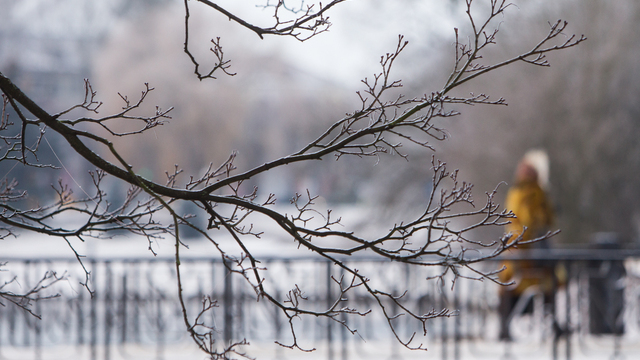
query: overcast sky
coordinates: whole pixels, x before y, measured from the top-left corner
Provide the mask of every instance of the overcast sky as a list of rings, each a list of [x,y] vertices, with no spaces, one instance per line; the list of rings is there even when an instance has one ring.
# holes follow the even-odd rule
[[[360,80],[379,71],[379,57],[395,49],[400,33],[411,43],[403,59],[414,61],[417,53],[424,58],[430,55],[425,51],[433,42],[441,42],[446,37],[453,39],[454,17],[460,16],[460,11],[453,11],[452,1],[433,0],[421,1],[410,0],[400,1],[384,1],[380,0],[362,1],[355,0],[342,3],[332,9],[329,15],[332,25],[329,31],[302,43],[291,38],[271,37],[259,40],[257,36],[235,24],[216,23],[224,27],[224,31],[247,32],[243,42],[245,46],[255,51],[278,52],[294,62],[299,69],[339,82],[350,87],[359,87]],[[246,2],[228,1],[219,1],[233,12],[254,20],[255,23],[267,25],[271,19],[268,9],[262,9],[246,6]],[[192,11],[210,12],[209,16],[216,22],[225,17],[197,3]]]

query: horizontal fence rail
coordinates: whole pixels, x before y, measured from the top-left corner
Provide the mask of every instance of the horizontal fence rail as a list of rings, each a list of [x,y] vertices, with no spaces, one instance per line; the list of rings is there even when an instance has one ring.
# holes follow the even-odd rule
[[[430,358],[453,359],[468,358],[471,352],[477,358],[517,357],[519,352],[537,351],[539,358],[583,358],[598,353],[606,358],[640,352],[640,253],[636,251],[610,250],[532,250],[485,262],[486,269],[497,269],[503,260],[518,261],[537,260],[552,261],[562,272],[551,303],[546,304],[540,291],[533,288],[523,294],[511,313],[512,342],[499,342],[499,286],[486,281],[459,280],[451,290],[451,281],[426,280],[442,269],[413,267],[400,263],[376,261],[372,259],[345,259],[390,293],[399,294],[409,290],[403,301],[420,314],[445,308],[456,310],[456,316],[428,321],[425,342]],[[41,321],[7,302],[0,309],[0,359],[38,359],[61,358],[95,359],[146,358],[153,359],[202,357],[188,336],[177,299],[175,265],[172,259],[85,259],[84,264],[91,273],[93,297],[79,284],[85,280],[85,275],[77,261],[68,259],[28,259],[13,258],[0,260],[7,263],[0,274],[2,284],[16,276],[22,289],[27,289],[47,271],[66,272],[67,280],[56,284],[51,290],[61,297],[35,302],[34,312],[43,316]],[[220,345],[246,338],[253,345],[247,349],[248,354],[260,358],[298,358],[306,356],[273,345],[274,339],[288,345],[292,341],[288,322],[281,312],[264,300],[258,301],[252,288],[240,276],[231,276],[218,259],[183,259],[181,267],[185,300],[190,314],[195,316],[202,307],[202,299],[207,295],[219,303],[206,320],[217,327],[216,340]],[[325,318],[301,317],[295,324],[300,346],[318,349],[314,358],[335,359],[358,359],[371,350],[370,358],[410,358],[396,341],[373,299],[356,290],[344,302],[344,306],[374,310],[368,316],[346,316],[342,319],[359,332],[354,336],[338,323]],[[260,264],[267,269],[265,285],[283,297],[298,284],[305,294],[305,306],[318,310],[326,309],[336,299],[337,285],[331,278],[340,278],[340,270],[331,263],[313,258],[270,258]],[[420,326],[404,315],[392,320],[402,338],[406,339],[414,332],[422,333]],[[268,346],[274,354],[251,354]]]

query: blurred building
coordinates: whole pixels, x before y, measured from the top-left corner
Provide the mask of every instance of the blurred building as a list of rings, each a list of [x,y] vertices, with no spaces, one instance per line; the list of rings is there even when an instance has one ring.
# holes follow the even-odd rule
[[[106,34],[122,20],[150,7],[161,5],[167,1],[146,1],[103,0],[99,1],[65,0],[61,1],[31,0],[20,1],[8,0],[0,0],[2,19],[0,23],[0,72],[7,76],[33,100],[51,113],[56,113],[82,102],[85,94],[83,79],[90,78],[94,72],[92,65],[93,58],[97,50],[103,45]],[[60,176],[64,177],[69,175],[45,169],[36,173],[23,170],[23,166],[17,166],[0,173],[0,177],[17,178],[20,182],[20,188],[28,190],[32,197],[38,198],[42,189],[48,189]],[[38,161],[59,166],[59,162],[50,151],[41,151],[38,155]],[[60,145],[64,143],[50,130],[47,134],[47,140],[52,144]],[[77,161],[68,161],[66,165],[72,170],[81,170],[87,165]],[[59,151],[62,159],[78,157],[73,152]],[[10,117],[18,130],[17,116],[10,113]],[[35,135],[31,135],[26,142],[36,139]],[[45,142],[40,146],[48,146]]]

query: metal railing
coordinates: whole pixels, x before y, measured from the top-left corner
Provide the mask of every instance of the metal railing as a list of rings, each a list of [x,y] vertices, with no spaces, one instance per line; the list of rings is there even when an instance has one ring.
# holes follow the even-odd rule
[[[484,350],[487,358],[517,356],[520,349],[536,349],[542,358],[584,358],[583,350],[597,346],[599,352],[611,357],[639,350],[640,329],[640,253],[633,251],[554,250],[545,252],[532,250],[507,257],[513,261],[537,259],[561,263],[567,280],[556,289],[554,302],[545,305],[540,292],[532,289],[524,295],[512,315],[513,342],[498,342],[499,318],[497,312],[499,300],[497,285],[478,281],[459,281],[451,291],[451,284],[424,280],[439,270],[410,267],[403,264],[360,259],[348,259],[363,273],[391,292],[398,294],[410,289],[405,299],[408,305],[422,313],[443,308],[458,309],[458,316],[428,321],[425,345],[442,359],[463,359],[472,351],[478,358]],[[61,297],[35,303],[34,311],[43,316],[41,321],[14,306],[0,306],[0,359],[47,359],[53,350],[65,352],[64,358],[113,359],[118,358],[145,358],[134,352],[145,348],[147,358],[174,358],[171,351],[199,355],[186,333],[177,299],[173,259],[86,259],[85,264],[92,273],[93,298],[79,284],[85,277],[76,261],[67,259],[14,259],[0,259],[9,262],[0,280],[4,282],[16,275],[24,289],[48,270],[67,273],[67,281],[55,285]],[[257,302],[253,291],[240,277],[230,276],[220,261],[209,259],[185,259],[181,267],[185,300],[190,314],[198,314],[203,296],[209,295],[219,303],[208,319],[222,330],[215,340],[222,344],[245,338],[253,345],[275,347],[275,356],[284,356],[272,341],[289,342],[290,335],[286,317],[265,301]],[[375,310],[369,315],[344,318],[360,335],[353,336],[337,323],[323,318],[303,317],[296,324],[298,340],[303,346],[315,347],[328,359],[353,359],[368,346],[384,345],[374,358],[392,358],[404,353],[401,345],[396,342],[373,301],[362,293],[354,292],[345,306]],[[337,293],[329,276],[340,277],[339,270],[330,263],[310,258],[283,259],[271,258],[261,264],[268,269],[266,283],[275,293],[284,295],[298,283],[306,293],[306,306],[317,309],[327,308]],[[401,336],[408,338],[414,331],[421,332],[419,325],[405,316],[393,320]],[[486,261],[487,268],[497,268],[497,260]]]

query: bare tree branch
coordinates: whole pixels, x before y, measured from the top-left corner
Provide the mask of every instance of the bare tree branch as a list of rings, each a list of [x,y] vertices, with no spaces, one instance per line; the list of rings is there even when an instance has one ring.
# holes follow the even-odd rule
[[[55,272],[47,271],[37,283],[27,291],[20,293],[16,293],[8,289],[11,285],[16,284],[18,280],[15,276],[9,280],[1,283],[0,284],[0,306],[7,306],[1,300],[4,300],[22,309],[29,314],[39,319],[42,319],[40,315],[34,312],[32,307],[35,302],[59,297],[59,294],[46,295],[42,295],[43,292],[57,283],[66,279],[66,274],[58,276]],[[5,271],[1,268],[7,263],[0,263],[0,272]]]
[[[395,49],[380,58],[380,72],[362,81],[363,89],[357,93],[360,104],[299,150],[256,167],[237,172],[234,152],[219,167],[209,164],[203,175],[181,179],[182,171],[177,165],[165,183],[155,182],[140,175],[113,142],[114,138],[138,135],[163,124],[172,107],[141,117],[137,112],[153,88],[147,84],[136,101],[119,94],[124,104],[120,112],[96,118],[101,104],[89,81],[85,79],[85,93],[83,101],[57,114],[50,114],[0,72],[0,88],[3,93],[3,110],[0,124],[1,140],[9,145],[1,156],[0,161],[18,161],[26,165],[45,166],[27,161],[28,154],[35,155],[46,128],[62,136],[75,152],[99,170],[90,173],[94,194],[76,198],[61,180],[53,189],[56,199],[51,205],[22,208],[26,194],[18,190],[16,182],[4,180],[0,189],[0,238],[13,235],[14,228],[36,232],[64,239],[80,262],[82,257],[71,245],[70,238],[87,239],[107,236],[121,230],[146,237],[152,252],[152,241],[163,236],[174,237],[177,290],[186,328],[194,342],[212,359],[225,359],[231,356],[247,357],[240,347],[249,344],[244,340],[228,344],[218,351],[214,345],[214,327],[204,321],[204,315],[217,305],[215,299],[204,298],[198,315],[189,314],[182,295],[181,248],[185,246],[180,235],[180,226],[187,226],[206,238],[218,252],[229,272],[242,277],[253,287],[257,299],[266,299],[287,318],[293,339],[286,347],[307,351],[314,349],[299,345],[293,320],[301,316],[323,317],[338,323],[354,335],[358,332],[342,316],[364,316],[373,311],[381,311],[396,339],[408,349],[425,349],[414,334],[404,338],[396,329],[394,320],[403,315],[420,324],[424,334],[428,320],[454,315],[448,308],[420,314],[405,301],[405,294],[378,287],[363,273],[348,263],[347,257],[366,252],[387,260],[422,267],[437,267],[443,270],[432,279],[443,281],[445,275],[452,274],[455,282],[459,278],[487,280],[498,283],[497,274],[502,270],[486,271],[475,265],[525,243],[521,236],[511,241],[510,233],[489,242],[474,237],[474,229],[506,225],[515,214],[500,208],[495,199],[497,188],[487,194],[483,205],[476,205],[472,195],[472,185],[458,179],[458,171],[449,171],[444,163],[432,157],[432,191],[421,212],[392,225],[388,230],[371,237],[345,230],[332,211],[317,208],[315,193],[297,194],[291,201],[295,210],[290,214],[277,211],[273,193],[259,202],[259,188],[244,190],[243,183],[276,168],[334,156],[379,157],[387,153],[407,160],[403,142],[428,151],[434,151],[432,143],[446,139],[448,133],[435,121],[456,116],[461,105],[506,105],[504,98],[494,99],[485,94],[453,95],[454,90],[479,76],[519,61],[547,67],[546,53],[573,47],[585,40],[584,36],[569,36],[558,42],[568,23],[560,20],[550,25],[550,31],[528,52],[491,64],[482,64],[482,53],[495,43],[498,30],[497,20],[510,5],[502,0],[491,0],[489,15],[483,18],[472,16],[472,0],[466,0],[466,11],[472,28],[468,43],[461,43],[457,28],[453,71],[440,89],[410,98],[398,94],[403,82],[393,77],[392,72],[398,59],[409,44],[399,35]],[[260,238],[263,233],[251,223],[256,217],[274,223],[299,246],[330,262],[344,274],[331,283],[339,292],[325,309],[318,310],[305,306],[304,285],[297,285],[282,297],[265,282],[265,269],[246,243],[246,237]],[[287,35],[303,41],[328,29],[330,25],[326,12],[345,0],[336,0],[295,10],[280,0],[275,4],[267,2],[266,9],[273,10],[273,26],[258,27],[209,0],[197,0],[262,37],[266,35]],[[198,79],[213,78],[216,70],[232,76],[218,37],[211,42],[216,62],[209,72],[201,72],[199,63],[189,50],[189,30],[190,4],[185,0],[185,33],[184,50],[194,66]],[[109,202],[103,183],[105,176],[114,177],[128,188],[124,202],[119,207]],[[48,275],[31,291],[22,295],[0,295],[18,305],[26,300],[25,311],[36,292],[59,280],[55,275]],[[201,227],[175,210],[180,203],[194,203],[209,222]],[[376,305],[376,309],[357,309],[343,306],[356,292],[364,292]],[[240,257],[225,252],[211,234],[219,230],[230,235]],[[21,122],[19,135],[4,136],[10,123],[7,105],[16,112]],[[63,227],[53,218],[63,214],[71,214],[82,219],[82,224],[74,227]],[[38,132],[36,146],[25,146],[26,134],[36,128]],[[114,123],[122,121],[137,124],[135,130],[122,130]],[[77,110],[91,115],[65,119]],[[160,213],[170,214],[171,222],[158,221]],[[553,236],[556,232],[549,232],[535,241]],[[96,149],[106,152],[114,162],[110,161]],[[283,12],[294,15],[288,21]],[[90,273],[85,269],[87,287]]]

